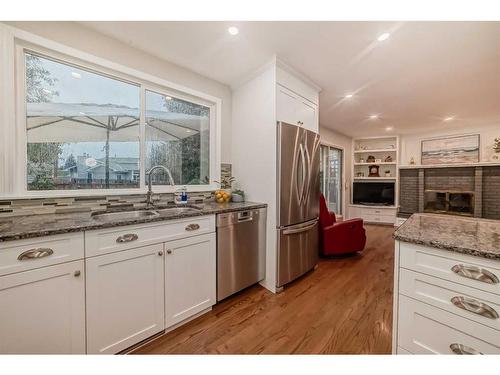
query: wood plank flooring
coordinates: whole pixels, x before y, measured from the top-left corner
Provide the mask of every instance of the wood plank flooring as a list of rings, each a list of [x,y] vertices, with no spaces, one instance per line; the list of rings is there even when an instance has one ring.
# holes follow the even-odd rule
[[[249,288],[215,306],[212,311],[161,337],[136,350],[135,354],[199,354],[203,353],[246,354],[389,354],[391,349],[393,269],[393,255],[394,243],[392,236],[394,228],[387,226],[366,225],[368,241],[364,254],[343,258],[321,259],[318,269],[309,273],[285,288],[282,293],[275,295],[259,286]]]

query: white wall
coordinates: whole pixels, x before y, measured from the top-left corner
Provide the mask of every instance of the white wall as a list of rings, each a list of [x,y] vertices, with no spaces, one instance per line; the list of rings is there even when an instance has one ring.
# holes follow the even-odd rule
[[[276,288],[277,255],[276,220],[276,108],[276,72],[275,65],[270,65],[261,74],[233,91],[233,105],[232,154],[233,174],[237,182],[244,188],[247,200],[268,203],[267,216],[266,276],[261,285],[274,292]]]
[[[158,77],[205,93],[222,99],[221,162],[230,162],[231,144],[231,89],[225,85],[167,61],[160,59],[130,46],[73,22],[4,22],[7,24],[68,46]]]
[[[344,135],[336,131],[325,127],[320,125],[320,133],[321,143],[342,148],[344,151],[344,175],[343,184],[344,188],[343,197],[343,210],[344,218],[349,202],[350,204],[350,195],[351,173],[352,149],[352,138]]]
[[[401,149],[400,156],[400,165],[409,165],[410,159],[412,156],[414,159],[416,164],[420,164],[421,160],[421,141],[425,139],[454,135],[473,134],[480,134],[480,161],[488,161],[493,153],[494,138],[500,137],[500,125],[495,125],[493,126],[485,126],[472,128],[450,129],[445,129],[437,131],[421,133],[413,135],[404,135],[400,136]]]

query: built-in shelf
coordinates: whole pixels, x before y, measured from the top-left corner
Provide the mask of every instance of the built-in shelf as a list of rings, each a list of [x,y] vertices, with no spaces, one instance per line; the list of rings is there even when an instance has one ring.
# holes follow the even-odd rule
[[[388,149],[374,149],[358,150],[354,150],[354,153],[368,153],[372,152],[373,153],[390,152],[397,152],[397,149],[395,148],[392,148]]]
[[[394,162],[372,162],[368,163],[366,162],[362,163],[356,162],[353,164],[356,166],[362,166],[379,165],[395,165],[398,163]]]
[[[352,141],[351,182],[351,198],[347,218],[361,217],[367,222],[394,224],[396,221],[396,208],[398,205],[399,186],[398,182],[399,178],[399,136],[382,136],[380,137],[368,137],[354,138]],[[354,191],[354,185],[368,184],[378,182],[394,185],[395,200],[393,206],[375,205],[361,205],[353,204],[352,194]],[[379,166],[379,177],[368,177],[369,167],[373,165]],[[368,155],[383,161],[377,162],[367,162]],[[363,172],[364,177],[356,177],[358,172]],[[385,170],[391,173],[390,177],[385,177]],[[389,155],[392,161],[384,161]],[[363,158],[363,162],[359,161]]]
[[[396,180],[396,177],[368,177],[364,176],[366,177],[353,177],[354,180]]]

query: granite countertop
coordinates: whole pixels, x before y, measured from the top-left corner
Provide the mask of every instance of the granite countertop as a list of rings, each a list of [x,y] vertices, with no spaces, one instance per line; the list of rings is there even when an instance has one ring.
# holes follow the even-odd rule
[[[100,220],[95,216],[95,212],[84,212],[64,213],[46,214],[0,218],[0,242],[26,238],[38,237],[57,234],[121,226],[178,219],[251,209],[267,207],[265,203],[245,202],[237,203],[233,202],[220,204],[215,202],[208,202],[200,204],[157,206],[151,209],[157,211],[160,215],[152,217],[128,218],[127,219],[119,218],[115,220],[107,221]],[[181,207],[192,208],[183,212],[162,212],[161,209],[170,208],[178,208]],[[126,210],[108,210],[108,212],[128,211]]]
[[[492,259],[496,260],[500,260],[500,221],[484,219],[453,216],[449,215],[427,214],[413,214],[410,218],[395,231],[394,236],[396,240],[452,251],[464,254]]]

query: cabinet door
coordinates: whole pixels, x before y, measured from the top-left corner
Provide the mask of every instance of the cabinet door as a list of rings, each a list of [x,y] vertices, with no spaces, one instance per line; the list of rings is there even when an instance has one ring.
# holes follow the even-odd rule
[[[164,263],[163,244],[158,244],[90,258],[86,260],[87,278],[86,290],[87,304],[87,352],[92,354],[117,353],[163,330],[164,326]]]
[[[297,95],[291,91],[277,84],[277,121],[285,122],[290,124],[299,125],[299,120],[297,116],[297,109],[299,101]]]
[[[297,102],[297,119],[301,122],[301,126],[307,129],[315,132],[319,132],[318,125],[318,113],[317,109],[318,107],[314,104],[304,99],[299,98]]]
[[[85,301],[84,262],[81,260],[60,264],[0,277],[0,354],[85,354]]]
[[[214,305],[216,301],[216,249],[215,234],[207,234],[165,243],[166,253],[166,298],[165,302],[166,308],[166,326],[170,327]]]

